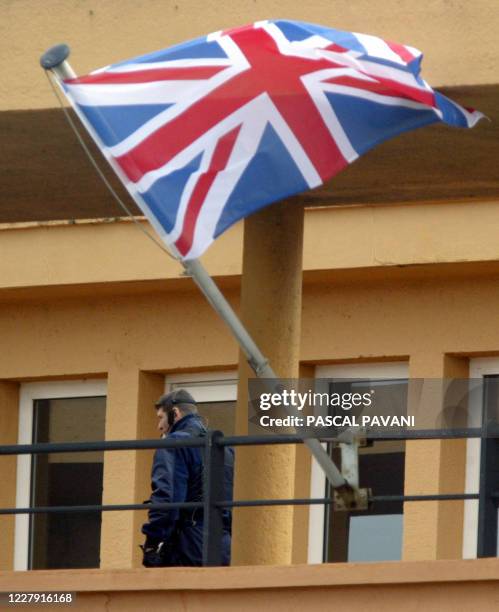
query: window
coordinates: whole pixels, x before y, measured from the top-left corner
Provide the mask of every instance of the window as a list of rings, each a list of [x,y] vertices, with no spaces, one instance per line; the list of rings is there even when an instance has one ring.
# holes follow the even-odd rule
[[[221,430],[226,436],[235,434],[235,422],[237,391],[237,372],[233,371],[224,372],[202,373],[171,376],[166,378],[166,392],[179,388],[185,388],[196,400],[199,413],[211,430]]]
[[[396,560],[401,558],[403,526],[403,504],[399,502],[386,502],[377,504],[365,512],[333,513],[329,507],[312,506],[310,510],[309,535],[309,562],[360,561]],[[407,400],[407,383],[408,369],[406,363],[388,363],[384,364],[363,364],[339,366],[321,366],[316,369],[316,378],[325,379],[330,392],[339,391],[362,392],[375,389],[378,398],[383,396],[385,404],[389,401],[405,407]],[[359,474],[361,487],[371,487],[376,495],[403,495],[404,489],[405,441],[374,441],[369,446],[359,449]],[[330,490],[322,471],[313,460],[312,470],[311,497],[330,496]],[[339,467],[341,462],[338,450],[329,447],[328,450]]]
[[[81,381],[83,382],[31,383],[22,385],[20,400],[19,443],[70,442],[96,441],[104,439],[105,425],[106,381]],[[72,513],[45,513],[16,516],[15,541],[15,570],[99,567],[101,513]],[[18,456],[17,485],[17,507],[98,504],[102,502],[103,452],[86,452],[82,453],[56,453]]]
[[[479,393],[470,393],[470,399],[468,409],[468,427],[480,427],[482,423],[482,416],[484,404],[487,400],[497,402],[497,387],[497,378],[499,374],[499,358],[478,358],[470,360],[470,384],[475,385],[477,379],[481,379],[483,384]],[[476,558],[477,554],[478,526],[478,514],[479,504],[478,500],[466,500],[464,504],[463,547],[463,558]],[[480,468],[482,444],[480,439],[472,438],[467,440],[465,493],[477,493],[480,485]],[[490,438],[485,443],[499,445],[498,439]],[[496,554],[499,548],[499,541],[496,541],[494,546]],[[488,410],[494,407],[488,406]]]

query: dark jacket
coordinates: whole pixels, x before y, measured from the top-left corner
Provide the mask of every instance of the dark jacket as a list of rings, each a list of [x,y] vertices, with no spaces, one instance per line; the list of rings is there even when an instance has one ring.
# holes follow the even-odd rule
[[[193,566],[202,564],[203,523],[203,509],[187,510],[151,510],[149,512],[149,521],[143,525],[142,531],[147,537],[147,543],[154,545],[163,542],[164,565],[184,565]],[[203,501],[203,456],[201,448],[179,448],[177,449],[157,449],[154,456],[152,471],[152,493],[150,499],[151,503]],[[206,435],[206,429],[198,415],[188,414],[174,424],[168,435],[168,439],[179,439]],[[233,472],[233,449],[227,449],[225,453],[224,487],[226,500],[232,500]],[[231,512],[226,510],[224,516],[223,564],[227,566],[230,562],[230,542]]]

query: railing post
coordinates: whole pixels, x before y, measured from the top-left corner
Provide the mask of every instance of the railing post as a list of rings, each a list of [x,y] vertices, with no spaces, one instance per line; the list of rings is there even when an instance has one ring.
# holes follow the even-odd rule
[[[498,531],[498,500],[495,496],[499,490],[499,442],[497,428],[497,407],[499,403],[499,380],[495,377],[487,377],[484,381],[484,399],[482,413],[482,430],[480,460],[479,498],[477,550],[477,557],[496,557],[498,553],[497,535]]]
[[[224,500],[224,447],[218,443],[223,438],[223,434],[220,430],[207,433],[206,439],[204,469],[203,545],[203,566],[222,566],[223,515],[223,510],[215,504]]]
[[[492,438],[485,438],[481,440],[480,481],[478,529],[477,554],[477,558],[486,557],[496,557],[498,553],[497,535],[498,531],[498,510],[497,499],[493,496],[499,491],[499,440]]]

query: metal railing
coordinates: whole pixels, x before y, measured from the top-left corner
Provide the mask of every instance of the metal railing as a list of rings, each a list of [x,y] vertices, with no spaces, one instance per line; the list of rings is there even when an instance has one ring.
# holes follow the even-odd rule
[[[106,505],[43,506],[18,508],[0,508],[0,515],[122,511],[149,509],[190,509],[203,508],[203,566],[221,566],[222,554],[223,520],[222,512],[225,508],[294,505],[335,505],[335,497],[244,500],[227,501],[224,497],[224,447],[230,447],[279,444],[303,444],[302,436],[294,435],[226,436],[221,431],[208,431],[207,436],[177,440],[160,439],[65,443],[44,443],[0,446],[0,456],[11,455],[79,452],[159,449],[199,448],[204,456],[204,500],[196,502],[116,504]],[[477,557],[497,556],[497,543],[499,488],[499,439],[486,437],[480,427],[458,430],[421,430],[375,436],[374,440],[387,440],[400,439],[409,440],[461,438],[482,438],[480,477],[480,490],[476,493],[431,494],[427,495],[369,495],[369,503],[463,500],[479,500],[479,509]]]

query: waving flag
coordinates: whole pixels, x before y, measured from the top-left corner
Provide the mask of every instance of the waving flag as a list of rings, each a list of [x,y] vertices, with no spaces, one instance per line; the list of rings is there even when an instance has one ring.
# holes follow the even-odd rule
[[[86,76],[64,80],[65,93],[130,193],[163,238],[184,260],[199,257],[217,236],[240,219],[270,203],[324,183],[373,146],[404,131],[441,121],[454,126],[471,127],[483,116],[478,111],[466,110],[432,89],[420,76],[421,51],[369,35],[341,31],[305,23],[277,19],[211,34],[206,37],[100,69]]]

